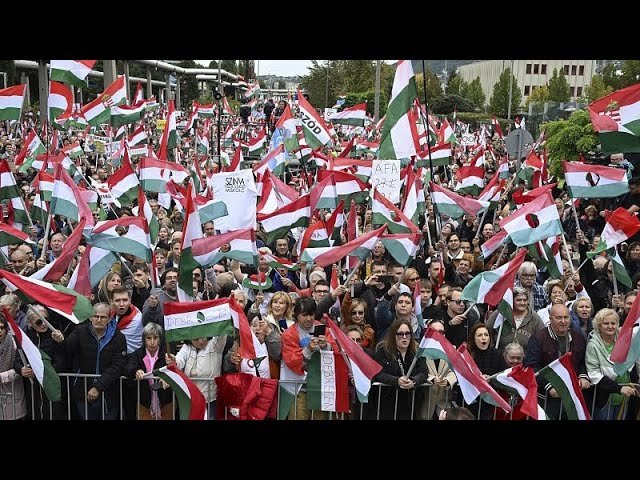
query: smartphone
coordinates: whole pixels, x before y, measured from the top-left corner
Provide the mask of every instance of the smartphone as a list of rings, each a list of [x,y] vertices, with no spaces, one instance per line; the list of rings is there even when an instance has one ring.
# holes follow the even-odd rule
[[[378,282],[383,283],[391,283],[393,280],[393,276],[389,275],[385,275],[383,276],[379,276],[378,278]]]
[[[326,325],[324,324],[318,324],[314,326],[313,335],[313,336],[318,337],[326,334]]]

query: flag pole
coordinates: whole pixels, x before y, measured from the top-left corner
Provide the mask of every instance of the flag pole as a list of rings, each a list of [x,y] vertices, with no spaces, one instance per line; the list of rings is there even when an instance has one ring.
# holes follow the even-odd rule
[[[567,254],[568,257],[568,249],[567,242],[565,237],[564,230],[561,235],[565,247],[565,251]],[[575,274],[575,271],[572,260],[571,258],[568,258],[568,260],[571,270],[572,274]],[[614,285],[615,283],[615,275],[614,277]]]
[[[32,304],[29,304],[28,307],[29,310],[37,315],[52,332],[57,330],[52,325]]]
[[[489,209],[489,207],[488,206],[485,210],[483,215],[481,219],[478,224],[478,228],[476,230],[475,234],[474,239],[477,239],[478,238],[483,225],[485,219]]]
[[[43,244],[42,251],[40,257],[43,260],[46,256],[46,252],[48,247],[49,239],[48,237],[51,229],[52,214],[49,211],[47,214],[48,216],[44,234],[43,239]]]
[[[361,259],[358,259],[357,263],[356,264],[348,275],[346,279],[345,280],[344,285],[347,285],[355,273],[359,268],[361,263]]]
[[[472,302],[470,306],[462,313],[463,316],[467,315],[472,308],[476,305],[476,302]]]
[[[499,347],[499,342],[500,340],[503,327],[504,324],[506,320],[503,315],[502,323],[500,325],[496,340],[495,344],[495,348],[498,349]],[[498,312],[499,315],[502,315],[500,314],[502,313]]]

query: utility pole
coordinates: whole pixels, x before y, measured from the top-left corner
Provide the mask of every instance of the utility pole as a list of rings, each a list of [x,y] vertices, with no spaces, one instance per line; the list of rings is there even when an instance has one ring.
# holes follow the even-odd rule
[[[507,117],[509,121],[511,118],[512,92],[513,88],[513,79],[514,75],[513,68],[513,60],[511,60],[510,74],[509,85],[508,106],[508,112]]]
[[[380,105],[380,94],[381,64],[381,60],[376,60],[376,69],[375,92],[374,116],[374,122],[377,123],[379,119]]]
[[[329,60],[327,60],[326,73],[326,80],[325,99],[325,108],[329,108],[328,102],[329,92]]]

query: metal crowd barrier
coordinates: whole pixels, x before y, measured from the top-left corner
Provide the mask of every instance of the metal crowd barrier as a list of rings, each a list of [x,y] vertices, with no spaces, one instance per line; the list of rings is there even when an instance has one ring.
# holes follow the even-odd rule
[[[61,384],[63,388],[62,401],[54,403],[48,401],[36,381],[32,385],[30,398],[26,398],[30,418],[40,420],[81,420],[89,417],[90,406],[85,394],[84,401],[74,405],[71,393],[72,381],[83,381],[83,391],[87,391],[90,380],[101,375],[61,373]],[[379,420],[389,416],[387,411],[383,412],[382,403],[383,391],[390,388],[395,390],[392,420],[398,419],[399,408],[398,397],[400,391],[397,387],[377,382],[372,383],[368,403],[353,402],[349,413],[323,412],[315,411],[299,412],[298,401],[306,382],[294,381],[279,381],[280,384],[291,385],[296,393],[286,417],[297,419],[300,413],[303,419],[342,420]],[[130,379],[126,377],[119,377],[119,389],[118,416],[112,418],[113,412],[105,402],[103,394],[97,401],[99,419],[125,419],[126,402],[135,402],[135,419],[140,419],[140,381]],[[417,409],[416,394],[422,393],[427,406],[421,410],[428,412],[432,411],[431,405],[430,384],[423,384],[409,391],[410,399],[409,420],[430,420],[437,418],[440,408],[436,405],[433,410],[433,414],[426,418]],[[452,389],[446,389],[445,406],[464,406],[472,409],[477,418],[487,418],[486,409],[490,409],[490,418],[495,419],[495,407],[479,399],[471,405],[467,405],[459,394],[460,405],[454,400]],[[14,418],[18,408],[15,395],[15,381],[23,381],[22,377],[15,377],[11,383],[11,391],[8,392],[5,384],[4,392],[0,392],[0,420],[4,420],[7,412],[12,412]],[[593,399],[587,407],[592,417],[595,410],[597,385],[593,389]],[[629,402],[625,400],[617,419],[624,419],[628,413]],[[207,378],[191,378],[195,381],[206,382],[210,389],[216,380]],[[175,395],[172,391],[172,420],[176,419],[176,402]],[[276,397],[276,410],[279,414],[282,399],[279,388]],[[209,410],[209,419],[215,418],[215,402],[211,402]],[[135,399],[126,396],[133,391],[132,382],[135,382]],[[508,402],[513,406],[519,398],[512,397]],[[159,377],[147,377],[141,381],[159,380]],[[541,405],[546,412],[547,397]],[[225,419],[228,419],[229,409],[225,409]],[[37,400],[34,391],[39,393]],[[95,418],[95,405],[92,413]],[[564,410],[560,404],[560,413]]]

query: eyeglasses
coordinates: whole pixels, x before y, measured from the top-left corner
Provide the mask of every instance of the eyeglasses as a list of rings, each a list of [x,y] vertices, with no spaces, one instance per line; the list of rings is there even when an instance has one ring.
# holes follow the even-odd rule
[[[329,293],[329,290],[316,290],[315,292],[316,294],[320,294],[324,295]]]
[[[351,314],[354,315],[364,315],[364,311],[351,311]]]
[[[34,323],[35,325],[40,326],[44,324],[44,321],[41,319],[37,319]]]
[[[396,337],[399,338],[407,338],[411,337],[411,332],[396,332]]]
[[[459,305],[463,303],[463,300],[461,299],[456,300],[450,299],[449,300],[449,301]]]
[[[408,281],[415,281],[419,280],[420,277],[412,277],[414,278],[409,278]]]

